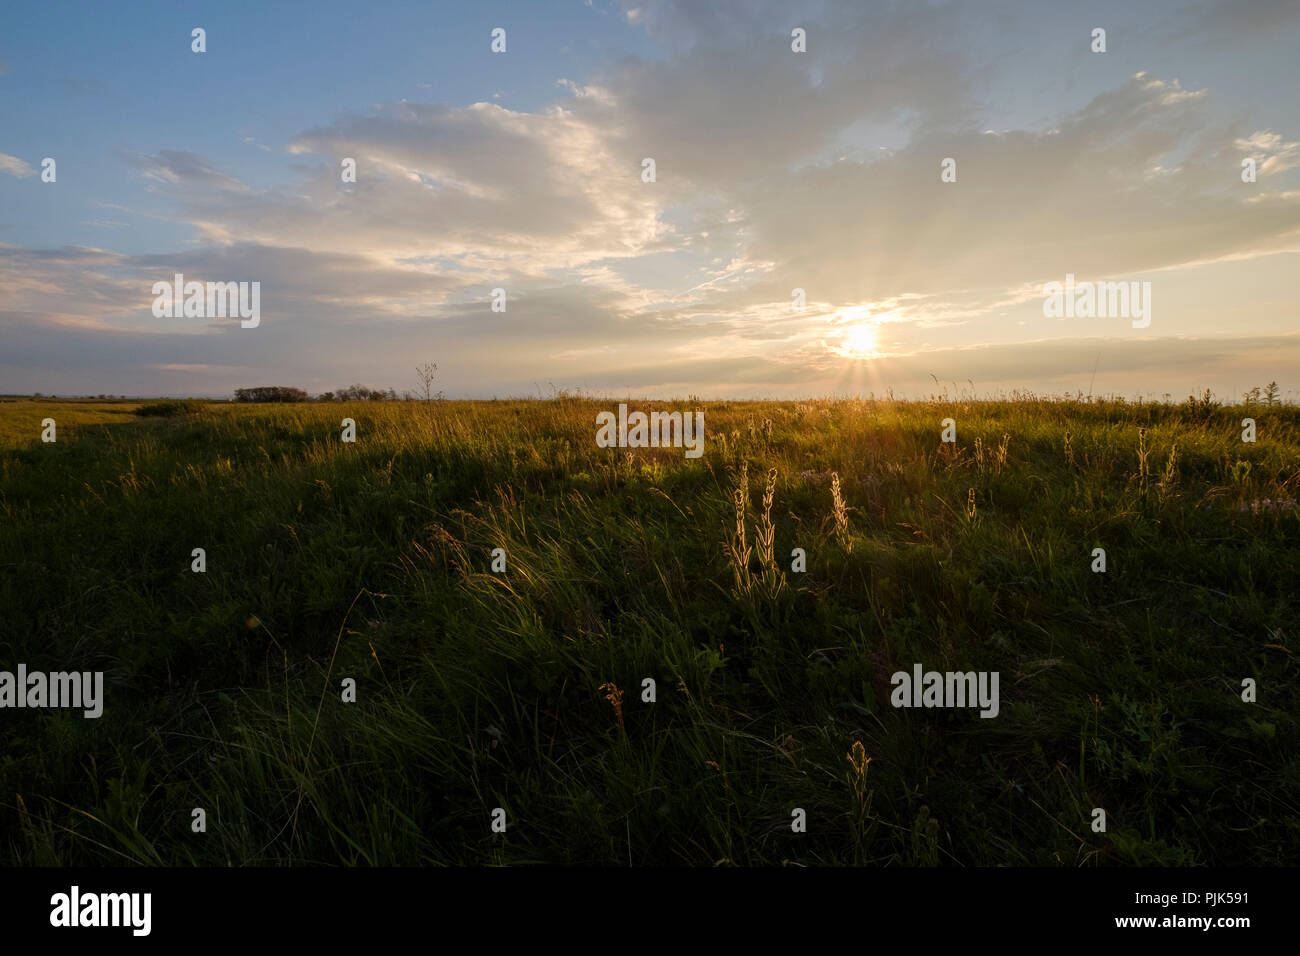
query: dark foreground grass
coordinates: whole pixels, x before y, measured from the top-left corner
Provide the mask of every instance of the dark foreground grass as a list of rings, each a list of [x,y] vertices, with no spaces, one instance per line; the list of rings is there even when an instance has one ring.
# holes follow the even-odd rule
[[[12,864],[254,864],[599,863],[962,865],[1275,865],[1300,860],[1296,637],[1300,620],[1300,411],[1052,401],[956,403],[833,402],[704,404],[706,451],[597,449],[595,415],[615,402],[559,401],[227,407],[162,419],[79,410],[51,445],[35,442],[42,417],[62,418],[68,405],[21,403],[0,407],[1,669],[105,671],[103,717],[64,711],[0,710],[0,860]],[[890,675],[913,667],[1000,672],[1000,712],[893,709]],[[940,444],[940,419],[956,419],[957,445]],[[1241,418],[1257,418],[1258,442],[1241,442]],[[340,443],[342,418],[356,419],[358,442]],[[192,549],[206,549],[207,573],[191,572]],[[806,549],[807,572],[791,572],[792,549]],[[1258,702],[1242,702],[1242,679],[1257,681]],[[192,809],[206,810],[207,832],[192,832]],[[492,549],[505,548],[506,572],[492,573]],[[1107,832],[1092,831],[1093,807],[1106,810]],[[342,702],[343,679],[356,680],[356,703]],[[807,832],[791,832],[794,809],[806,811]],[[504,835],[489,826],[496,807],[506,811]],[[1109,568],[1090,571],[1099,546]]]

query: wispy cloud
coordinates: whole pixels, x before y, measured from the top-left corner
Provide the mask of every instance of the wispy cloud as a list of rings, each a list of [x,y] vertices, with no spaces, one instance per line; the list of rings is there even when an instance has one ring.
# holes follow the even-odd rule
[[[221,191],[246,191],[248,187],[236,179],[221,172],[210,165],[201,157],[191,152],[171,150],[163,150],[152,156],[132,155],[127,157],[128,165],[140,172],[145,178],[172,186],[198,186]]]
[[[29,164],[19,158],[2,153],[0,153],[0,171],[4,172],[16,177],[23,178],[33,175],[35,171]]]

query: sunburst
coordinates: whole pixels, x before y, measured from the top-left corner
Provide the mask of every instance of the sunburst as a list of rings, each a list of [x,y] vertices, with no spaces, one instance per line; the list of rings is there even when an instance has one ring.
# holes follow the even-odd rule
[[[841,334],[839,345],[839,352],[846,357],[861,359],[874,358],[877,354],[877,330],[875,324],[863,322],[846,327]]]

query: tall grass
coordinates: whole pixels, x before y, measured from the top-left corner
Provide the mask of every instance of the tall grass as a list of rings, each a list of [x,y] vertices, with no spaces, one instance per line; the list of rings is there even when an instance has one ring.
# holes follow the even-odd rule
[[[107,703],[98,721],[60,712],[4,711],[6,746],[0,761],[0,833],[6,863],[239,864],[601,863],[963,865],[1286,864],[1300,851],[1294,642],[1300,562],[1300,413],[1289,407],[1254,408],[1259,441],[1240,441],[1241,408],[1022,399],[1014,402],[708,402],[705,457],[687,460],[680,449],[597,449],[594,414],[609,404],[586,400],[210,407],[198,415],[79,424],[40,444],[40,409],[0,407],[0,594],[6,625],[0,668],[105,670]],[[891,708],[890,675],[917,662],[929,669],[1000,671],[1001,716]],[[958,445],[939,443],[942,418],[957,419]],[[1106,809],[1109,832],[1091,832],[1091,808]],[[1090,572],[1092,548],[1107,550],[1107,573]],[[358,442],[340,442],[342,418],[356,419]],[[341,679],[357,680],[357,703],[341,702]],[[207,833],[191,832],[192,808],[207,810]],[[1258,702],[1241,702],[1244,677],[1258,681]],[[794,807],[807,811],[807,833],[790,832]],[[496,807],[508,814],[504,836],[488,827]],[[807,572],[791,571],[792,549],[806,549]],[[505,548],[507,571],[492,573],[492,549]],[[208,571],[191,572],[191,550],[202,547]]]

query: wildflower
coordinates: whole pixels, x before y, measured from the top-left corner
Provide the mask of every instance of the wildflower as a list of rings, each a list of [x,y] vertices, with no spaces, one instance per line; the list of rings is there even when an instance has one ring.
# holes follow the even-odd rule
[[[863,800],[865,789],[865,783],[868,766],[872,759],[866,755],[864,745],[859,741],[855,741],[846,758],[851,763],[852,771],[850,779],[859,803]]]
[[[619,723],[620,729],[624,729],[624,722],[622,706],[623,691],[611,682],[606,682],[601,685],[599,690],[605,692],[606,699],[612,706]]]

